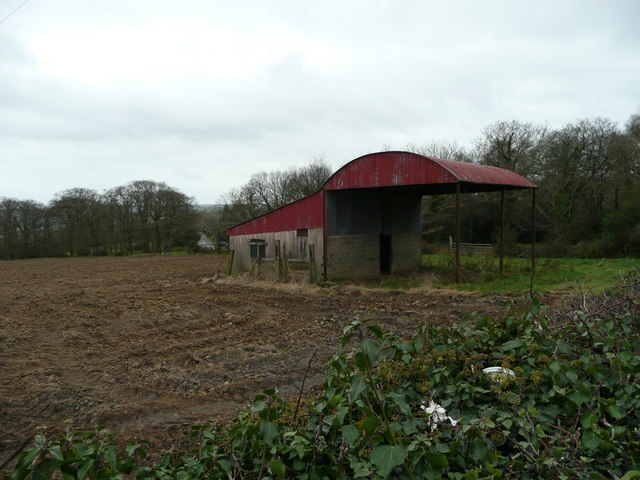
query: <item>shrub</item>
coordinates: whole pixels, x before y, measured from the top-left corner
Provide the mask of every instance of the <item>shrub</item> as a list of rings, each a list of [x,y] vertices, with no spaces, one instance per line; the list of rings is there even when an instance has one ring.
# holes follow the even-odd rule
[[[503,318],[478,317],[447,328],[422,327],[406,340],[363,321],[346,324],[338,353],[328,362],[326,379],[321,393],[284,400],[273,388],[264,391],[228,425],[198,426],[192,428],[193,448],[188,452],[168,452],[157,464],[145,465],[142,444],[132,443],[122,452],[117,452],[108,433],[101,429],[93,433],[69,433],[49,440],[39,435],[34,446],[20,455],[11,479],[50,478],[58,471],[67,479],[136,477],[141,478],[290,478],[313,479],[336,478],[450,479],[509,478],[637,478],[640,457],[640,327],[636,306],[623,298],[612,303],[616,311],[606,305],[568,315],[550,316],[545,308],[534,302],[529,311],[519,316],[509,308]],[[514,373],[495,377],[484,374],[483,368],[496,365]],[[626,283],[636,285],[635,276]]]

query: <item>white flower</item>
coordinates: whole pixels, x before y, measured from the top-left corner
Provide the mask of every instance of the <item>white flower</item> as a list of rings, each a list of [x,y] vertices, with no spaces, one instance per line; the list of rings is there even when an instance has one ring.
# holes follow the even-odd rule
[[[440,405],[430,400],[429,407],[422,405],[420,407],[429,417],[429,422],[432,428],[437,428],[437,425],[444,422],[448,420],[453,426],[457,426],[458,420],[446,415],[446,410]]]

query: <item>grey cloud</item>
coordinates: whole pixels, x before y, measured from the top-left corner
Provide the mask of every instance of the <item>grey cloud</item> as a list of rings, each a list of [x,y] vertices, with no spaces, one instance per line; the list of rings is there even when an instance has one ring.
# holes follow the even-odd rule
[[[177,10],[174,3],[149,1],[97,4],[61,0],[47,21],[48,5],[32,2],[0,37],[0,161],[13,164],[0,183],[0,194],[26,180],[28,168],[35,186],[55,181],[54,191],[79,185],[100,190],[143,177],[166,182],[209,203],[233,186],[241,185],[255,171],[291,167],[324,152],[334,167],[388,143],[396,147],[446,138],[468,147],[486,124],[515,118],[557,126],[580,117],[602,115],[622,122],[638,108],[639,88],[638,32],[632,25],[638,17],[636,2],[603,3],[514,1],[478,2],[379,2],[372,8],[369,3],[329,1],[312,7],[290,2],[251,2],[241,9],[199,1]],[[227,78],[211,73],[172,72],[170,76],[143,80],[124,75],[121,80],[93,84],[51,75],[35,62],[20,29],[38,31],[58,24],[78,28],[85,23],[95,25],[142,24],[147,21],[198,25],[203,28],[232,30],[242,28],[244,34],[268,41],[281,34],[338,50],[344,57],[334,65],[319,66],[306,61],[301,48],[293,44],[255,75]]]

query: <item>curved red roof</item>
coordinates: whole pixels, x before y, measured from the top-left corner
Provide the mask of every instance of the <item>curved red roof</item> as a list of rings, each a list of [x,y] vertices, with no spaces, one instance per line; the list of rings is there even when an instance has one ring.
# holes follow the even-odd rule
[[[424,195],[454,193],[459,182],[464,185],[463,192],[497,191],[505,189],[523,189],[538,188],[533,182],[511,171],[502,168],[441,159],[408,152],[393,151],[368,154],[353,160],[342,167],[329,178],[318,192],[309,196],[228,229],[229,236],[235,235],[292,230],[304,228],[316,228],[324,226],[324,191],[347,189],[376,188],[392,187],[412,190]]]
[[[440,159],[407,152],[392,151],[368,154],[354,160],[345,165],[327,180],[322,190],[411,186],[425,185],[443,185],[450,184],[454,187],[455,183],[462,182],[469,184],[464,191],[485,191],[520,188],[538,188],[533,182],[511,171],[497,167]]]

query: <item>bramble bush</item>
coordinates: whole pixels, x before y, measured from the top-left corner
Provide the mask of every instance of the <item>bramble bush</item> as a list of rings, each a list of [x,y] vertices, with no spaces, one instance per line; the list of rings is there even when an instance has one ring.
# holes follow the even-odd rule
[[[388,333],[364,320],[346,324],[338,353],[329,360],[324,386],[320,392],[283,399],[274,388],[263,392],[228,425],[192,426],[192,448],[187,452],[172,451],[154,463],[146,461],[143,442],[132,443],[119,452],[110,434],[100,427],[96,432],[66,432],[54,438],[38,435],[34,446],[20,454],[11,477],[16,480],[57,478],[72,479],[230,479],[297,478],[310,480],[359,478],[394,479],[463,479],[530,478],[640,479],[640,325],[636,304],[617,294],[606,299],[615,309],[604,305],[555,317],[534,301],[528,312],[519,315],[509,308],[502,319],[481,316],[447,327],[422,327],[409,339]],[[482,371],[489,366],[503,367],[515,373],[491,377]]]

